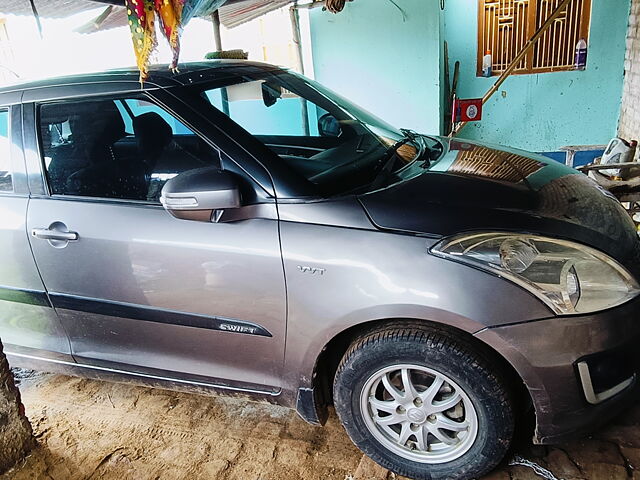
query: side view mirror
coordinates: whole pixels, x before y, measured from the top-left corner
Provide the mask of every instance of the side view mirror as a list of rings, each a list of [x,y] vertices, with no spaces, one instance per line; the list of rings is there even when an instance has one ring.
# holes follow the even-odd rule
[[[327,113],[319,117],[318,122],[318,130],[321,136],[328,137],[338,137],[341,132],[341,128],[339,122],[336,117],[329,113]]]
[[[166,182],[162,189],[160,201],[165,209],[173,216],[180,219],[207,222],[217,222],[220,218],[225,209],[232,209],[241,207],[240,189],[238,180],[233,173],[221,170],[215,167],[205,167],[184,172]]]

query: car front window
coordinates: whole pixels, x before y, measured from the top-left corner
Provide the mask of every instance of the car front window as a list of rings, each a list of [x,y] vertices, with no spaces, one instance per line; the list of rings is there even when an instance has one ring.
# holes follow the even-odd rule
[[[221,165],[219,152],[210,146],[170,113],[157,105],[142,98],[101,98],[78,101],[45,103],[39,107],[39,129],[41,150],[50,192],[56,195],[92,197],[158,203],[162,188],[169,179],[191,169]],[[0,190],[2,187],[2,165],[0,161]]]
[[[404,133],[316,83],[302,76],[284,71],[276,71],[238,77],[201,91],[208,103],[225,114],[277,154],[286,165],[312,184],[324,195],[333,195],[363,189],[372,184],[387,161],[396,162],[389,171],[396,171],[415,160],[419,149],[414,141],[407,141]],[[401,148],[395,149],[396,155],[390,154],[390,148],[399,142],[404,142]]]

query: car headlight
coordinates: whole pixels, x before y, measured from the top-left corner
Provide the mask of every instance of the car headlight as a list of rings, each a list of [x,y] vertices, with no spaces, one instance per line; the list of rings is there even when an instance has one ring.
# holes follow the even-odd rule
[[[527,234],[494,232],[457,235],[444,240],[431,249],[434,254],[476,266],[510,280],[528,290],[539,298],[558,314],[582,314],[598,311],[624,303],[640,293],[639,285],[629,272],[612,258],[592,248],[573,242]]]

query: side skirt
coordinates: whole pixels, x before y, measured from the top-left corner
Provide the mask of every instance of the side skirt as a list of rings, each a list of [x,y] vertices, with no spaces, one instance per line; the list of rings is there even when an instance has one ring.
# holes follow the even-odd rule
[[[166,377],[97,366],[76,363],[39,357],[23,353],[5,351],[6,355],[11,366],[67,375],[126,384],[171,390],[210,396],[220,395],[246,398],[257,401],[266,401],[273,404],[282,405],[280,392],[275,392],[253,389],[248,389]]]

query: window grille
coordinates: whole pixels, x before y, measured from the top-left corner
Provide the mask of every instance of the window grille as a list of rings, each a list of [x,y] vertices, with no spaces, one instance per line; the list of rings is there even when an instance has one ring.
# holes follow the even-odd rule
[[[482,59],[488,49],[492,52],[492,75],[498,75],[503,72],[540,26],[546,21],[561,2],[561,0],[479,0],[478,15],[478,75],[482,75]],[[513,71],[517,74],[536,73],[569,70],[574,69],[576,44],[582,37],[588,42],[591,6],[591,0],[572,0]]]

